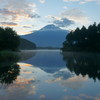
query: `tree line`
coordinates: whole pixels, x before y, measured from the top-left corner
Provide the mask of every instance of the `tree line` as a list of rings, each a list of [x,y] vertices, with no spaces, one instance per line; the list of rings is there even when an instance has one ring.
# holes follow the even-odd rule
[[[0,51],[3,50],[9,50],[14,51],[18,50],[18,48],[20,44],[20,37],[16,34],[18,33],[11,28],[7,27],[6,28],[0,27]]]
[[[94,51],[99,52],[100,52],[100,22],[97,26],[96,23],[92,24],[94,25],[90,25],[87,29],[84,25],[81,29],[79,28],[77,28],[73,31],[72,31],[69,33],[68,34],[66,37],[66,39],[63,43],[63,45],[62,50],[65,51],[89,51],[96,52]]]

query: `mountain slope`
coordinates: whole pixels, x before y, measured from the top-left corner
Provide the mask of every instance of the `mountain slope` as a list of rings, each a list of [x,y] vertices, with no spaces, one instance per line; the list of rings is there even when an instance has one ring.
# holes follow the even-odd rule
[[[36,49],[36,45],[34,43],[22,38],[20,40],[20,44],[19,49],[24,50],[29,50]]]
[[[21,37],[26,39],[30,41],[35,43],[37,46],[38,47],[54,47],[55,49],[55,47],[59,48],[62,47],[62,44],[65,39],[66,36],[68,32],[67,30],[63,30],[56,26],[51,24],[52,25],[48,25],[44,27],[38,31],[36,31],[31,34],[26,35],[22,36]]]

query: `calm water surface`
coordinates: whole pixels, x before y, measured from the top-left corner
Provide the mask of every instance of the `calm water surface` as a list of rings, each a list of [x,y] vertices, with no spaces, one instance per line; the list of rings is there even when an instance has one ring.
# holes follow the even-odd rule
[[[100,100],[100,54],[94,53],[95,54],[89,53],[73,53],[67,52],[62,54],[60,50],[39,50],[35,51],[22,51],[21,56],[22,56],[21,60],[17,63],[15,62],[2,65],[2,63],[1,62],[1,66],[5,66],[0,68],[0,100]]]

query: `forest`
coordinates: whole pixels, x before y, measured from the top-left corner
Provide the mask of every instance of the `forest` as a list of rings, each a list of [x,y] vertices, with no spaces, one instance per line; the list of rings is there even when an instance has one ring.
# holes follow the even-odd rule
[[[89,25],[89,26],[87,29],[84,25],[81,29],[79,28],[77,28],[73,31],[72,31],[69,33],[68,34],[66,37],[66,39],[63,43],[63,47],[61,48],[63,52],[64,51],[77,51],[75,52],[79,51],[94,52],[100,52],[100,23],[97,25],[95,22],[93,25]]]
[[[11,28],[7,27],[6,28],[0,27],[0,51],[4,50],[17,51],[20,44],[20,37],[16,34],[18,33]]]

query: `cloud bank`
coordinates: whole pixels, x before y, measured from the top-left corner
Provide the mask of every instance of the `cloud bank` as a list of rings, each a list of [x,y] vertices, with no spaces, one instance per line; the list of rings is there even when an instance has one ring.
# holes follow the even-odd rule
[[[90,2],[97,2],[95,3],[100,4],[100,0],[62,0],[65,2],[77,2],[81,4],[84,4]]]
[[[88,24],[90,23],[89,19],[86,15],[85,17],[85,13],[81,10],[77,8],[73,8],[73,9],[66,10],[62,12],[61,11],[61,16],[62,16],[71,20],[75,22],[75,23],[79,23],[83,25]]]
[[[45,3],[45,0],[39,0],[40,3]]]
[[[60,20],[56,19],[54,19],[53,23],[59,27],[67,27],[71,25],[72,24],[74,24],[74,21],[70,20],[66,18],[61,18]]]
[[[0,22],[2,26],[17,26],[19,24],[12,22]]]
[[[20,0],[20,2],[17,1],[19,0],[4,0],[4,2],[1,0],[0,1],[1,4],[2,2],[3,6],[4,7],[0,7],[0,19],[4,20],[4,22],[6,18],[6,21],[16,21],[17,22],[23,20],[32,19],[36,18],[40,18],[39,14],[37,12],[36,5],[34,3],[30,3],[25,0]]]

